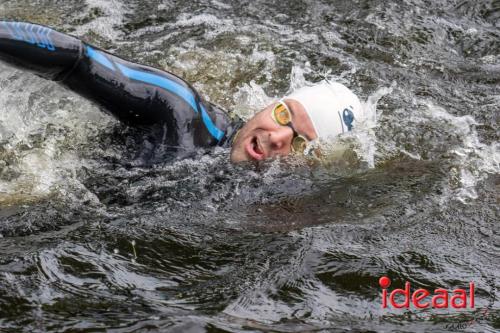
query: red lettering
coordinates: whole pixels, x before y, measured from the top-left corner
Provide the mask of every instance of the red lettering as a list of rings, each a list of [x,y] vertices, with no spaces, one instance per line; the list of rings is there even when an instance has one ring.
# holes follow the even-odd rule
[[[382,292],[382,308],[387,308],[387,289],[383,289]]]
[[[456,295],[451,296],[451,304],[453,308],[466,308],[467,303],[466,300],[467,300],[466,293],[464,289],[456,289],[452,292]],[[457,304],[456,300],[458,300],[462,301],[458,304]]]
[[[445,289],[439,288],[434,291],[436,295],[435,294],[432,298],[432,307],[435,308],[448,308],[448,291]],[[442,301],[441,303],[436,302],[439,300],[443,300]]]
[[[465,289],[456,289],[452,291],[453,294],[450,299],[451,305],[448,300],[450,291],[440,288],[435,289],[431,299],[432,301],[422,302],[431,295],[429,291],[423,288],[415,290],[410,296],[411,286],[410,282],[405,282],[405,289],[396,289],[389,293],[389,301],[394,308],[410,308],[410,300],[417,309],[424,309],[431,306],[434,308],[447,308],[450,306],[456,309],[463,308],[467,308],[467,293]],[[469,282],[469,302],[470,308],[475,308],[475,286],[474,282]],[[382,308],[388,308],[388,291],[385,281],[383,285],[381,281],[382,291]],[[403,295],[405,300],[401,303],[396,303],[396,297],[398,294]]]
[[[391,292],[390,297],[390,301],[393,307],[398,308],[405,308],[403,307],[409,308],[410,296],[410,282],[406,282],[405,285],[405,289],[396,289]],[[404,303],[400,304],[396,303],[395,300],[395,295],[398,294],[402,294],[406,297]]]
[[[474,300],[475,294],[475,287],[474,282],[470,282],[469,284],[470,290],[469,288],[470,296],[470,308],[475,308],[475,298]]]
[[[420,309],[426,308],[429,307],[429,302],[422,303],[419,303],[419,301],[424,299],[431,294],[425,289],[417,289],[412,295],[412,302],[414,305],[416,307]]]

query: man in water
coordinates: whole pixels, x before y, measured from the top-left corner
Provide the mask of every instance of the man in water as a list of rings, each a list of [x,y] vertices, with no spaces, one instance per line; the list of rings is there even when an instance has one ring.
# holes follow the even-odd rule
[[[310,87],[304,87],[269,105],[245,123],[237,117],[232,117],[216,106],[205,101],[190,84],[173,74],[150,67],[129,62],[83,42],[78,39],[43,26],[28,23],[0,21],[0,59],[15,66],[30,70],[39,76],[56,81],[83,96],[93,101],[124,123],[146,129],[156,127],[162,128],[166,144],[181,151],[188,151],[198,147],[231,146],[231,161],[235,163],[243,161],[256,161],[305,151],[309,142],[317,139],[328,141],[340,134],[351,130],[363,113],[359,100],[349,89],[339,83],[323,82]]]

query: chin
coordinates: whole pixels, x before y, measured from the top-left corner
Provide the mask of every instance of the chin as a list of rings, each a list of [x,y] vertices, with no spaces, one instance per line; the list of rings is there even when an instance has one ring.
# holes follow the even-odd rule
[[[248,140],[241,134],[245,134],[241,133],[239,138],[233,143],[230,154],[230,161],[233,163],[238,163],[252,160],[245,150],[245,142]],[[243,132],[244,128],[243,127],[242,132]]]
[[[238,163],[246,161],[250,160],[249,159],[249,157],[245,154],[243,149],[240,148],[242,147],[233,146],[231,150],[230,157],[231,164],[232,163]]]
[[[238,156],[238,155],[233,153],[233,150],[230,155],[230,162],[233,163],[238,163],[243,161],[245,161]]]

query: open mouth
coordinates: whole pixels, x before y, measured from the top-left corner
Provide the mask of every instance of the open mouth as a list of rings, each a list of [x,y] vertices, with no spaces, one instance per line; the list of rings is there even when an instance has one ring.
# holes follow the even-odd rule
[[[247,144],[246,146],[246,150],[252,159],[258,160],[262,160],[266,157],[264,151],[258,141],[257,137],[253,137]]]

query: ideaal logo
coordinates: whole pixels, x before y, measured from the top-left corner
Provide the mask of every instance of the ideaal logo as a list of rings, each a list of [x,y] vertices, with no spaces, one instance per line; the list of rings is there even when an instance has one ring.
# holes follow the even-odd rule
[[[490,299],[487,307],[479,308],[475,308],[475,286],[474,282],[469,282],[469,290],[460,288],[449,291],[442,288],[438,288],[432,293],[426,289],[420,288],[412,292],[410,282],[405,282],[405,289],[395,289],[391,291],[388,290],[391,284],[391,280],[384,276],[379,279],[379,284],[382,288],[382,308],[385,309],[391,307],[400,309],[403,308],[409,309],[411,304],[418,309],[432,308],[441,309],[449,308],[458,309],[468,309],[473,311],[460,316],[450,313],[440,315],[444,321],[448,321],[445,325],[445,329],[450,329],[455,331],[464,330],[475,324],[480,324],[489,319],[491,311],[495,302],[495,288],[490,293]],[[414,312],[410,311],[405,314],[415,319],[430,319],[431,313],[424,311],[420,311]],[[405,298],[398,297],[399,294]]]
[[[384,276],[379,279],[379,284],[382,288],[382,308],[387,308],[389,303],[394,308],[410,308],[410,303],[412,303],[415,308],[422,309],[431,307],[434,308],[447,308],[451,307],[456,309],[467,308],[468,305],[472,310],[475,306],[475,287],[474,282],[469,282],[469,290],[461,289],[454,289],[452,292],[442,288],[435,289],[433,294],[426,289],[420,288],[412,292],[410,282],[405,282],[405,289],[395,289],[389,293],[388,289],[391,284],[391,280],[388,277]],[[396,295],[400,295],[404,296],[404,302],[396,302]],[[432,295],[430,302],[426,299]]]

